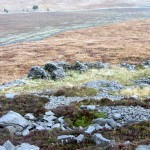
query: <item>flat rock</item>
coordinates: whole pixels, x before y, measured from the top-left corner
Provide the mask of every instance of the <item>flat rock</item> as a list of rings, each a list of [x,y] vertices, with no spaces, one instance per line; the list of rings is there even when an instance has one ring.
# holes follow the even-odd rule
[[[8,150],[15,150],[15,146],[9,141],[6,141],[3,145],[3,147],[7,148],[5,149]]]
[[[134,150],[150,150],[150,144],[148,145],[140,145]]]
[[[36,146],[28,144],[29,143],[23,143],[19,146],[17,146],[15,150],[40,150],[40,148]]]
[[[13,111],[9,111],[9,112],[0,118],[0,124],[4,126],[6,126],[10,124],[11,125],[21,125],[19,126],[25,127],[30,125],[29,121],[27,120],[19,114]]]
[[[99,146],[106,147],[110,145],[114,145],[115,143],[115,141],[113,140],[109,140],[103,137],[100,133],[97,133],[93,135],[92,138],[98,147]]]

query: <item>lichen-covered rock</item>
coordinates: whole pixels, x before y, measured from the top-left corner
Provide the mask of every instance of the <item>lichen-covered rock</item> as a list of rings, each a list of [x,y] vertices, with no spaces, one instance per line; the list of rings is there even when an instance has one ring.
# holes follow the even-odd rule
[[[86,65],[84,64],[86,63],[82,63],[78,61],[77,61],[72,68],[74,70],[79,70],[81,72],[79,73],[87,71],[88,70],[88,66]]]
[[[104,68],[108,68],[108,65],[105,63],[100,62],[96,62],[90,63],[92,62],[88,62],[84,64],[87,66],[89,67],[87,68],[93,69],[91,68],[97,69]]]
[[[34,67],[30,67],[32,68],[30,69],[28,74],[28,78],[37,79],[45,79],[49,77],[48,73],[41,67],[39,66],[32,66]]]
[[[46,64],[45,64],[44,68],[46,69],[44,70],[47,70],[51,76],[51,77],[53,80],[57,80],[65,77],[65,72],[63,68],[63,64],[62,66],[60,62],[60,64],[58,63],[51,62]]]
[[[51,71],[51,77],[54,81],[55,80],[61,79],[65,77],[65,73],[63,69],[64,68],[60,68],[56,70],[55,69],[52,73]]]

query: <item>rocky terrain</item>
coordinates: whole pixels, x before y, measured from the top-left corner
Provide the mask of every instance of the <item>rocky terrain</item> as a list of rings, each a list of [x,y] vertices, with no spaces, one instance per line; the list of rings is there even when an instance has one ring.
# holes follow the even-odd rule
[[[0,145],[0,150],[25,150],[29,149],[38,150],[71,150],[78,149],[82,150],[101,149],[120,150],[124,149],[133,150],[149,150],[150,146],[150,75],[150,59],[136,65],[124,63],[112,65],[112,64],[100,62],[78,62],[71,64],[67,62],[49,62],[42,66],[34,66],[30,68],[26,77],[4,84],[0,86],[0,132],[1,136]]]

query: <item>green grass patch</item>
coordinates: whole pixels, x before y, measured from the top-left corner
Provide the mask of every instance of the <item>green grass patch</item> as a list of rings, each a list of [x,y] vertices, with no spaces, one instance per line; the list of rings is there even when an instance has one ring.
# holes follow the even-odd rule
[[[80,86],[84,83],[97,80],[102,80],[117,81],[122,84],[125,85],[133,85],[132,80],[136,80],[142,78],[146,78],[150,76],[150,69],[140,69],[133,71],[129,71],[125,68],[124,68],[117,66],[111,66],[111,68],[109,69],[89,69],[88,71],[81,74],[77,71],[68,71],[69,76],[67,76],[63,79],[58,81],[48,80],[40,79],[38,80],[34,79],[36,80],[23,79],[28,83],[25,85],[17,86],[5,89],[0,91],[0,94],[11,93],[23,93],[41,91],[47,89],[52,89],[54,90],[59,89],[63,87],[67,87]]]

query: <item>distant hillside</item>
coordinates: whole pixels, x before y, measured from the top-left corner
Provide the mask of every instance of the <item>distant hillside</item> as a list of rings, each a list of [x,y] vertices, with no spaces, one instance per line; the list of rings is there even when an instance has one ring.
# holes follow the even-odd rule
[[[33,9],[32,9],[34,5],[38,5],[39,6],[38,11],[52,11],[61,10],[59,11],[66,10],[71,10],[90,9],[96,8],[111,7],[124,7],[141,5],[150,4],[150,0],[0,0],[0,12],[3,12],[4,10],[5,9],[9,11],[10,12],[29,11],[33,11]]]

